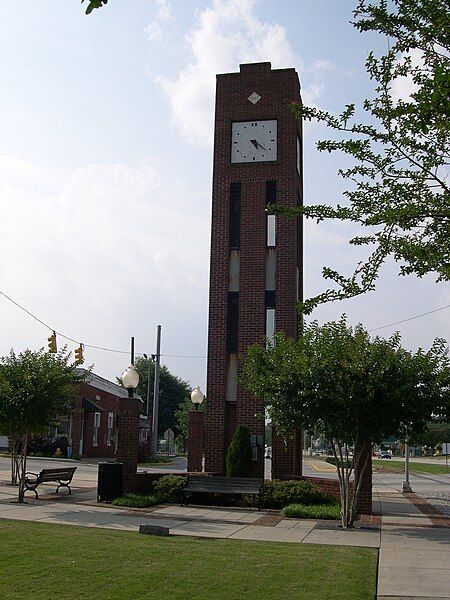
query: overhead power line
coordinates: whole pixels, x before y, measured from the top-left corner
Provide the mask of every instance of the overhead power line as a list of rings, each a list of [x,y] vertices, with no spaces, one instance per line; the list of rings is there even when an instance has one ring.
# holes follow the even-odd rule
[[[410,317],[406,318],[402,320],[385,325],[375,328],[368,330],[370,332],[376,331],[392,326],[404,323],[430,314],[435,313],[448,308],[450,307],[450,305],[447,305],[442,307],[438,308]]]
[[[42,320],[5,293],[0,290],[0,294],[9,301],[36,321],[51,331],[56,333],[59,337],[72,342],[78,345],[82,345],[86,348],[90,348],[113,353],[128,355],[130,351],[114,349],[92,344],[85,343],[75,339],[60,332]],[[450,308],[450,305],[446,305],[399,321],[368,330],[370,332],[376,331],[413,320],[445,309]],[[176,358],[204,359],[208,358],[204,355],[183,355],[161,354],[161,356]],[[145,353],[136,353],[136,356],[143,356]]]

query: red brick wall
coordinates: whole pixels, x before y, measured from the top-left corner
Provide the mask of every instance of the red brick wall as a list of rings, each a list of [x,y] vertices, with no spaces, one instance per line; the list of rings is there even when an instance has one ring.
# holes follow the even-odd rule
[[[269,62],[250,65],[241,65],[240,73],[217,75],[212,214],[207,389],[208,402],[205,426],[205,467],[208,472],[224,473],[228,439],[232,433],[226,413],[235,414],[234,427],[240,424],[248,425],[252,434],[263,435],[263,420],[256,415],[261,412],[261,403],[239,385],[235,411],[227,411],[225,406],[226,376],[226,339],[229,243],[228,232],[230,183],[241,182],[241,222],[238,350],[243,355],[250,344],[263,342],[265,331],[266,220],[265,203],[265,186],[267,180],[277,180],[277,204],[289,206],[297,204],[297,193],[301,195],[302,183],[296,169],[296,141],[299,131],[297,122],[288,107],[291,102],[301,100],[298,76],[294,69],[271,70]],[[301,229],[296,221],[277,217],[276,234],[276,330],[283,330],[291,337],[297,336],[297,265],[301,267]],[[230,164],[231,126],[233,121],[276,119],[278,123],[278,153],[276,162],[237,164]],[[253,462],[253,476],[263,476],[263,447],[258,450],[258,460]],[[262,97],[255,106],[246,99],[255,90]]]
[[[86,383],[81,383],[78,388],[74,403],[74,410],[72,420],[72,450],[73,454],[80,454],[80,439],[82,434],[83,398],[90,400],[101,407],[103,411],[100,418],[100,426],[98,434],[98,446],[93,446],[93,429],[94,413],[90,412],[84,412],[84,438],[83,451],[82,455],[86,457],[113,457],[115,452],[115,443],[113,438],[110,446],[107,445],[107,437],[108,411],[117,415],[120,398],[108,392],[96,388]],[[112,434],[116,435],[115,427]]]
[[[121,398],[119,403],[118,420],[118,436],[117,461],[123,463],[123,489],[124,493],[132,492],[136,488],[137,482],[136,478],[137,474],[138,452],[139,418],[141,407],[141,401],[135,398]]]

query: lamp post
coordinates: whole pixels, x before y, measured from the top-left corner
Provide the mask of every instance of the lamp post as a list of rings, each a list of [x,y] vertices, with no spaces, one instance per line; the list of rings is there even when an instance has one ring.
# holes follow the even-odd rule
[[[412,489],[410,484],[409,473],[409,454],[410,452],[409,447],[409,443],[405,442],[405,479],[402,484],[402,492],[412,492]]]
[[[153,400],[151,442],[151,454],[153,459],[156,460],[157,456],[158,442],[158,424],[159,402],[159,390],[160,368],[160,360],[161,330],[161,325],[157,325],[157,345],[155,357],[154,385]]]
[[[132,399],[134,391],[137,387],[139,382],[139,375],[136,370],[133,364],[131,364],[127,368],[122,375],[122,383],[124,387],[128,390],[128,395]]]
[[[205,397],[199,386],[196,386],[192,392],[191,393],[191,400],[195,407],[195,410],[198,410],[199,406],[203,403]]]

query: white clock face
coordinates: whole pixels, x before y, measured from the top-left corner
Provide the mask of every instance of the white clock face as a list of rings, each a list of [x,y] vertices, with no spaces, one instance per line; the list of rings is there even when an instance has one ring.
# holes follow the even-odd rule
[[[231,163],[241,163],[254,162],[277,161],[277,120],[265,120],[263,121],[258,121],[236,122],[232,123],[231,150]]]

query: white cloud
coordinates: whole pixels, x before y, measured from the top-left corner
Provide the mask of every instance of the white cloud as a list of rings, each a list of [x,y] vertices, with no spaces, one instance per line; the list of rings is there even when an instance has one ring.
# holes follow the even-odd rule
[[[212,5],[198,13],[197,22],[185,38],[191,59],[174,79],[159,77],[157,81],[166,94],[172,110],[172,121],[179,130],[184,141],[193,145],[208,145],[212,143],[215,73],[235,71],[240,63],[264,61],[270,61],[274,68],[294,66],[298,62],[287,39],[285,28],[278,24],[266,23],[259,20],[254,14],[255,0],[213,0]]]
[[[153,42],[162,42],[164,35],[164,27],[166,23],[172,19],[172,8],[169,0],[155,0],[154,4],[156,9],[155,16],[152,22],[146,27],[145,31],[147,34],[149,40]]]
[[[126,349],[130,334],[138,335],[140,347],[136,351],[149,351],[150,345],[142,346],[144,340],[150,338],[154,322],[166,323],[166,349],[173,349],[184,334],[183,323],[189,323],[197,330],[206,323],[203,314],[206,309],[209,236],[192,235],[192,232],[209,231],[208,215],[192,208],[192,204],[175,202],[180,193],[180,183],[161,179],[154,164],[147,162],[132,166],[121,164],[92,164],[81,167],[56,182],[50,177],[44,188],[31,185],[39,171],[34,165],[5,160],[0,165],[0,178],[8,183],[0,190],[0,203],[4,211],[0,226],[2,249],[0,256],[1,289],[58,330],[85,343]],[[1,355],[7,353],[12,345],[17,349],[44,346],[46,337],[45,329],[2,299],[2,316],[11,311],[11,318],[2,318]],[[88,350],[88,361],[96,362],[96,372],[120,373],[122,356]],[[172,339],[168,341],[170,327]]]
[[[411,96],[418,88],[410,76],[406,77],[398,77],[393,81],[391,94],[394,101],[397,102],[400,100],[407,102],[411,102]],[[418,67],[423,67],[424,63],[420,49],[412,49],[409,53],[411,60],[411,64],[413,68]],[[403,55],[399,58],[399,62],[403,62],[407,55]]]

